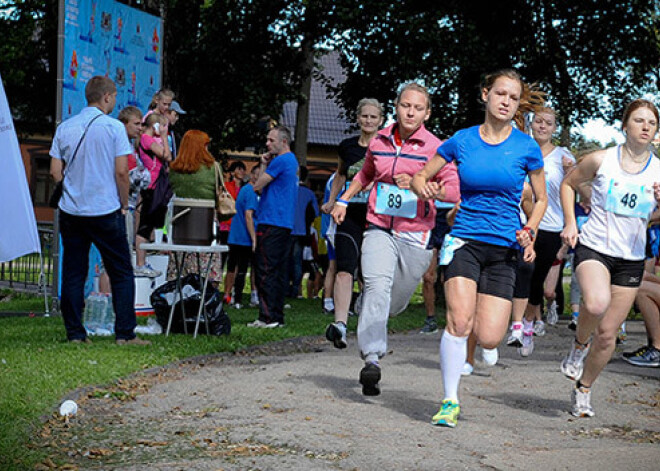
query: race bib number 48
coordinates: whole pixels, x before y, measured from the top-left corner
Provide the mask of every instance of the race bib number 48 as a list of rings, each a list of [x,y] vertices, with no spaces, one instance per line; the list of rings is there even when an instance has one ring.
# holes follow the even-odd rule
[[[376,214],[381,214],[406,218],[415,218],[417,214],[417,206],[418,198],[411,190],[398,188],[397,186],[381,182],[377,184],[377,194],[375,210]]]
[[[655,205],[655,201],[652,187],[611,180],[606,200],[605,209],[618,215],[632,217],[647,218],[654,209]]]

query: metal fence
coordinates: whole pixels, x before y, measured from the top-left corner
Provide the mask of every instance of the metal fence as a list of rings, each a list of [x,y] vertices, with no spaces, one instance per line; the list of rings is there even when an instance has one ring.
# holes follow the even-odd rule
[[[42,254],[29,254],[9,262],[0,263],[0,287],[13,289],[19,291],[24,291],[37,293],[46,291],[50,293],[55,277],[55,265],[57,258],[57,245],[54,238],[54,229],[52,223],[37,223]],[[42,273],[42,263],[43,265],[43,276]]]

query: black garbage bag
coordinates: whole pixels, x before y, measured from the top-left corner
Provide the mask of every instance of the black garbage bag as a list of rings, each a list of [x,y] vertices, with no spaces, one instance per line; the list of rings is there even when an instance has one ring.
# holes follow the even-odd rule
[[[201,277],[197,274],[188,274],[181,279],[181,284],[184,295],[183,301],[177,299],[175,306],[170,333],[184,333],[184,321],[182,311],[182,303],[185,310],[188,332],[193,333],[202,290]],[[228,335],[231,330],[231,322],[224,309],[222,296],[218,290],[214,288],[210,281],[207,281],[207,287],[205,295],[205,310],[209,323],[209,331],[214,335]],[[152,292],[150,299],[151,304],[154,309],[158,323],[166,332],[171,305],[167,300],[168,296],[176,294],[176,279],[165,283]],[[207,330],[204,325],[200,325],[199,333],[203,333]],[[185,296],[188,292],[197,292],[193,295]],[[205,323],[204,316],[199,323]]]

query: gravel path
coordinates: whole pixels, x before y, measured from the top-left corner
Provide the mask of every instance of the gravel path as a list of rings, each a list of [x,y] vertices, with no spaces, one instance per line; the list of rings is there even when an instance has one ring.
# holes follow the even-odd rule
[[[440,335],[400,334],[390,336],[390,355],[383,359],[382,395],[373,398],[363,397],[357,379],[362,364],[358,356],[355,337],[349,337],[349,349],[338,351],[322,339],[312,338],[268,346],[237,355],[202,358],[136,376],[107,391],[109,397],[80,397],[80,413],[67,427],[53,419],[47,425],[58,444],[58,458],[81,469],[162,470],[341,470],[534,469],[627,470],[659,469],[660,456],[660,369],[636,368],[622,361],[618,352],[596,384],[591,397],[597,415],[590,419],[574,419],[569,413],[571,383],[560,374],[559,362],[570,345],[571,333],[563,321],[538,340],[533,356],[523,360],[512,347],[500,347],[500,361],[494,368],[477,363],[474,374],[460,383],[462,414],[457,429],[438,428],[429,424],[441,398],[437,348]],[[645,337],[642,323],[629,321],[628,351],[640,345]],[[87,392],[78,396],[104,396]]]

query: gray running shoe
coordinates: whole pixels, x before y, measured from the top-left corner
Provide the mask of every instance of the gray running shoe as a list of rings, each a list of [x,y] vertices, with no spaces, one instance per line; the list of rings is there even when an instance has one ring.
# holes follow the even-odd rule
[[[577,347],[574,342],[571,350],[561,363],[561,370],[564,375],[570,379],[576,381],[580,379],[583,373],[584,365],[584,360],[588,353],[589,347]]]
[[[515,328],[511,331],[511,335],[509,337],[507,341],[507,345],[513,347],[523,347],[523,327],[519,325],[519,328]]]
[[[590,399],[591,393],[590,389],[574,387],[571,396],[572,400],[572,409],[571,414],[576,417],[593,417],[594,413],[593,409],[590,403]]]
[[[545,335],[546,334],[545,323],[542,321],[535,321],[533,331],[534,329],[534,335],[541,337]]]

